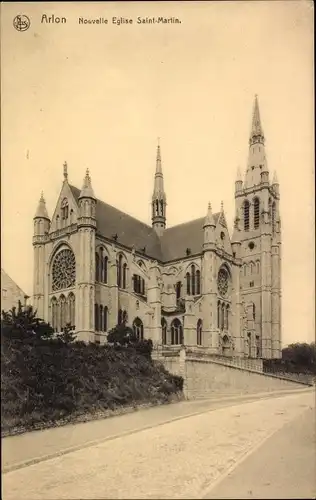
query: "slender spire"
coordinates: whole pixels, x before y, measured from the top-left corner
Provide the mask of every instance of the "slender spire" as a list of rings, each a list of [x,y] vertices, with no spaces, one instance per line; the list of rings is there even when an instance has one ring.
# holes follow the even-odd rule
[[[91,180],[89,172],[89,170],[87,167],[86,174],[84,180],[83,185],[79,198],[83,198],[83,197],[96,199],[95,198],[95,197],[93,189],[91,184]]]
[[[34,218],[44,218],[50,220],[48,214],[46,207],[46,203],[43,194],[43,192],[41,192],[41,196],[39,202]]]
[[[263,129],[261,123],[259,107],[258,98],[257,94],[256,93],[255,97],[253,110],[252,123],[250,138],[249,141],[251,145],[255,142],[260,142],[264,143],[264,136]]]
[[[63,172],[64,180],[67,181],[68,181],[68,166],[66,160],[63,165]]]
[[[237,168],[236,182],[242,182],[242,175],[241,170],[239,165]]]
[[[224,203],[222,199],[221,201],[221,213],[225,212],[224,211]]]
[[[159,237],[161,236],[166,226],[166,195],[164,189],[164,183],[163,178],[161,157],[160,142],[158,137],[157,151],[156,156],[156,167],[154,183],[154,188],[152,198],[152,226],[156,231]]]
[[[263,130],[261,122],[259,109],[258,96],[256,95],[255,97],[252,120],[252,124],[249,142],[249,150],[247,170],[243,187],[246,189],[261,185],[263,183],[269,182],[269,176],[265,148],[265,139],[263,134]]]

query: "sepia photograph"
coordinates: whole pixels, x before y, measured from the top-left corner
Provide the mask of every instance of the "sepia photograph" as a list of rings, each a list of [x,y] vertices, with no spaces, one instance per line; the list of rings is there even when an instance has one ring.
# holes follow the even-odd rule
[[[202,499],[295,499],[316,497],[316,445],[315,246],[314,3],[309,0],[277,0],[191,1],[43,2],[1,2],[1,391],[2,495],[3,500]]]

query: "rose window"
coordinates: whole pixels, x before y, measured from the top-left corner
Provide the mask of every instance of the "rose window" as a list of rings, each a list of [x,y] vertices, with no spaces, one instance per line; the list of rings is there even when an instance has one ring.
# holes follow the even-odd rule
[[[53,263],[52,270],[52,290],[54,291],[71,287],[75,284],[75,257],[73,252],[68,249],[64,249],[59,252],[56,256]]]
[[[228,287],[228,280],[229,282],[228,272],[223,268],[219,270],[218,277],[218,290],[221,296],[225,296],[227,295]]]

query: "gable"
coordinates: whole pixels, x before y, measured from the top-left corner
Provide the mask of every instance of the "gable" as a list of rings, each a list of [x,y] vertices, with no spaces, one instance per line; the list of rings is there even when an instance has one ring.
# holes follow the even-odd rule
[[[63,201],[67,199],[69,213],[70,217],[70,222],[76,222],[78,215],[78,204],[77,200],[74,196],[70,185],[66,181],[62,187],[60,194],[57,201],[53,216],[51,222],[50,232],[54,231],[61,227],[62,227],[61,212]]]
[[[216,246],[223,249],[228,254],[232,255],[232,250],[230,238],[224,213],[222,212],[221,212],[216,223],[215,234],[215,236]]]

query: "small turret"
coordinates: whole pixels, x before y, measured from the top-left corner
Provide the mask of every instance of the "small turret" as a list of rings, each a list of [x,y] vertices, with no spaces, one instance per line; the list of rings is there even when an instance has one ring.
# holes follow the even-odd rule
[[[240,258],[241,240],[241,236],[239,226],[239,219],[240,218],[236,217],[234,223],[234,228],[231,243],[234,258]]]
[[[87,168],[82,189],[79,198],[79,211],[80,213],[78,222],[79,226],[89,226],[96,227],[96,198],[92,187],[90,175]]]
[[[240,167],[238,167],[237,172],[235,184],[235,195],[236,195],[242,192],[243,186],[242,176],[241,172]]]
[[[212,212],[211,204],[209,201],[207,213],[204,223],[203,227],[204,231],[204,237],[203,250],[207,250],[211,249],[215,247],[215,228],[216,226]]]
[[[273,179],[272,184],[272,186],[276,194],[279,195],[279,184],[276,171],[274,171]]]
[[[42,191],[41,195],[37,209],[35,215],[33,219],[34,221],[34,236],[44,235],[49,232],[50,226],[50,219],[46,208],[46,204]]]

